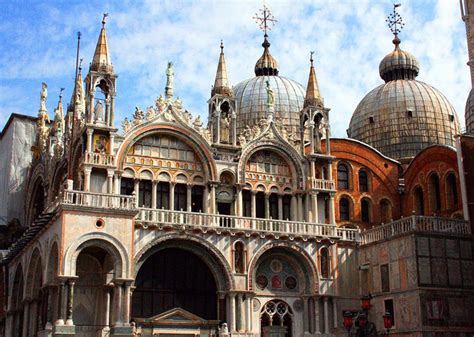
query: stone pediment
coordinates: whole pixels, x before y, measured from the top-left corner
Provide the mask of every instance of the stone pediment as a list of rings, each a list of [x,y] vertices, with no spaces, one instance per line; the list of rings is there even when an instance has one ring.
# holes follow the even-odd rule
[[[216,321],[209,321],[202,318],[184,309],[177,307],[152,317],[143,319],[144,318],[137,318],[136,321],[142,325],[164,326],[169,325],[195,326],[212,325],[216,324]]]

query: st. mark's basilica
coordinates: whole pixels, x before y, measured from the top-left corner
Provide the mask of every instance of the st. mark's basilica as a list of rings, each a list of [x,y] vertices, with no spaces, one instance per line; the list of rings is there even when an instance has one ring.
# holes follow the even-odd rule
[[[474,219],[474,89],[468,97],[465,111],[466,131],[460,128],[458,116],[448,99],[432,85],[416,80],[423,69],[414,55],[402,49],[397,4],[388,21],[394,35],[394,48],[379,63],[379,73],[384,83],[370,91],[355,108],[348,126],[348,138],[331,138],[331,112],[324,102],[312,54],[307,65],[308,79],[306,87],[281,75],[277,60],[270,52],[270,38],[267,33],[268,8],[263,9],[263,53],[255,64],[255,77],[233,85],[228,78],[223,45],[216,47],[216,76],[209,96],[207,126],[201,117],[192,115],[174,91],[173,63],[162,70],[167,82],[163,92],[144,110],[138,108],[122,122],[117,120],[115,97],[127,93],[116,91],[118,77],[111,61],[114,49],[107,42],[105,14],[88,72],[78,60],[73,95],[66,107],[61,93],[58,101],[51,102],[46,82],[40,89],[38,117],[12,114],[0,136],[0,214],[9,222],[2,230],[3,257],[0,281],[0,335],[7,337],[106,337],[270,336],[274,337],[343,336],[352,333],[363,336],[385,335],[423,337],[453,336],[466,337],[474,335],[474,250],[469,219]],[[469,65],[474,84],[474,0],[461,0],[461,17],[466,24]]]

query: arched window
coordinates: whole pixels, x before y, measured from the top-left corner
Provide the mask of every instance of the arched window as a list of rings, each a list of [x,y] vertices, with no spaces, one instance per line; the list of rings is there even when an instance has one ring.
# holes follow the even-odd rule
[[[347,166],[347,165],[341,163],[337,166],[337,170],[338,188],[341,189],[349,189],[349,170]]]
[[[429,191],[430,211],[433,213],[440,210],[441,208],[440,188],[439,179],[437,174],[432,174],[429,178]]]
[[[366,171],[362,169],[359,172],[359,191],[362,192],[368,192],[369,188],[368,177],[367,171]]]
[[[170,186],[168,182],[159,182],[157,185],[157,196],[156,207],[159,209],[169,209]]]
[[[361,200],[361,220],[362,222],[369,223],[370,221],[370,215],[371,207],[370,202],[369,200],[364,198],[364,199]]]
[[[242,191],[243,207],[243,216],[247,217],[251,217],[252,216],[251,207],[251,191],[249,190],[244,190]]]
[[[457,186],[456,177],[454,173],[449,173],[446,179],[447,198],[447,202],[448,208],[449,209],[455,208],[458,204],[458,199]]]
[[[419,186],[417,187],[416,187],[414,191],[415,207],[415,214],[420,215],[424,215],[424,197],[422,188]]]
[[[134,191],[134,180],[131,178],[122,177],[121,182],[120,194],[125,195],[132,195],[132,194]]]
[[[238,273],[244,273],[245,271],[245,263],[244,246],[242,242],[237,242],[234,247],[235,248],[234,253],[234,264],[235,272]]]
[[[187,209],[187,186],[184,184],[177,184],[175,185],[174,196],[174,210],[179,211],[186,211]]]
[[[344,197],[340,199],[339,206],[340,220],[342,221],[346,221],[350,220],[350,203],[348,199]]]
[[[151,208],[152,204],[152,182],[147,180],[141,180],[139,184],[139,207]]]
[[[381,223],[387,223],[391,221],[392,217],[392,211],[390,202],[386,199],[382,199],[380,202],[380,219]]]
[[[322,248],[320,251],[320,263],[321,277],[324,278],[329,278],[330,276],[330,261],[329,250],[326,248]]]
[[[283,220],[290,220],[291,218],[291,195],[284,195],[283,198],[282,202],[283,206]]]

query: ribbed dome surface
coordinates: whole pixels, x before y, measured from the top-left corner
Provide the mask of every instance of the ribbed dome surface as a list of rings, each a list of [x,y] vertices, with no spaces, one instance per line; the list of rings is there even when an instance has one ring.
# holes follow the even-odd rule
[[[238,83],[234,88],[234,92],[236,100],[237,120],[237,133],[242,132],[247,125],[251,127],[257,124],[263,118],[267,118],[267,95],[265,82],[268,80],[274,93],[274,115],[275,119],[281,118],[283,125],[287,126],[291,130],[297,131],[299,127],[299,114],[303,106],[305,95],[305,90],[303,86],[296,82],[280,76],[258,76]]]
[[[465,109],[465,113],[466,129],[467,133],[474,133],[474,89],[471,89],[470,93],[467,100]]]
[[[351,119],[348,131],[348,136],[366,143],[374,147],[386,155],[397,160],[412,157],[428,146],[436,144],[454,145],[454,135],[459,133],[459,123],[453,107],[441,92],[429,85],[420,81],[403,79],[390,81],[376,88],[367,94],[358,105]]]

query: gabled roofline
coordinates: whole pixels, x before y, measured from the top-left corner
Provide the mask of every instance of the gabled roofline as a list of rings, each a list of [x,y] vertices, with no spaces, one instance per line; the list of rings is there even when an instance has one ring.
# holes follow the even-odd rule
[[[4,126],[0,134],[0,141],[15,118],[32,121],[32,122],[36,123],[37,119],[37,117],[35,117],[18,113],[12,113],[7,121]]]

